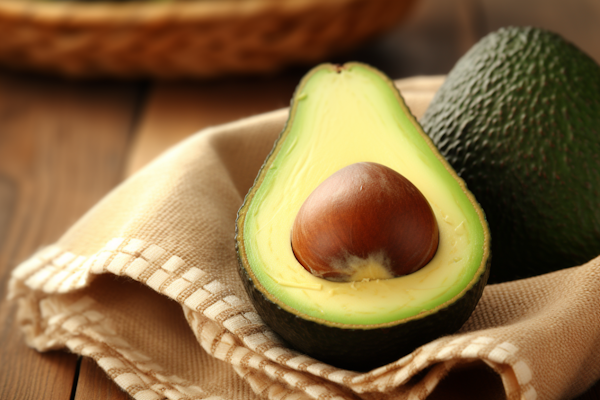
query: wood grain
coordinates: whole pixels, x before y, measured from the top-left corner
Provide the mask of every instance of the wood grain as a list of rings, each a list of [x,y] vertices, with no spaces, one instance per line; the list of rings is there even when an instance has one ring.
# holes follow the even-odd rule
[[[0,338],[2,345],[0,349],[0,399],[7,399],[22,400],[29,399],[69,399],[73,385],[73,379],[76,369],[76,356],[62,351],[54,351],[46,353],[39,353],[27,347],[20,332],[12,322],[15,318],[14,308],[3,302],[0,306],[0,318],[3,322],[0,332]]]
[[[106,374],[96,363],[92,358],[82,357],[78,382],[73,400],[125,400],[130,399],[129,395],[118,387],[114,382],[110,380]]]
[[[0,71],[0,283],[0,319],[2,326],[0,333],[0,399],[68,399],[71,393],[76,366],[76,356],[67,353],[55,352],[40,354],[26,347],[22,336],[15,322],[16,304],[6,301],[6,286],[12,269],[41,246],[51,243],[97,201],[120,181],[131,130],[135,117],[136,85],[112,84],[104,82],[76,83]]]
[[[165,82],[157,83],[152,87],[128,161],[125,174],[129,176],[153,159],[166,149],[205,127],[212,126],[288,106],[294,90],[300,78],[297,72],[270,78],[225,80],[208,82]]]

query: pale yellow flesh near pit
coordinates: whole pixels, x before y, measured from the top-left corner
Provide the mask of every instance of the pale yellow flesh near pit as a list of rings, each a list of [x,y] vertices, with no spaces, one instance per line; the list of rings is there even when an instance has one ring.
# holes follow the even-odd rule
[[[244,245],[249,263],[256,277],[272,295],[288,306],[309,317],[342,324],[382,324],[413,316],[435,308],[453,298],[467,286],[480,266],[483,255],[484,231],[477,213],[457,182],[436,157],[404,111],[389,83],[364,66],[355,65],[338,73],[331,69],[322,69],[313,74],[296,96],[297,106],[287,128],[287,136],[254,196],[246,214],[244,230]],[[332,282],[313,276],[298,263],[291,249],[290,232],[295,216],[306,198],[322,181],[341,168],[360,161],[371,161],[386,165],[402,174],[420,189],[432,206],[440,231],[439,248],[430,263],[416,273],[396,278],[346,283]]]

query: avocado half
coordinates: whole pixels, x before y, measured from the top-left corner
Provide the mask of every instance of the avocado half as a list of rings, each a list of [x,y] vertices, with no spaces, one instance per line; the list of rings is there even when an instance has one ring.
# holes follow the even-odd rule
[[[490,237],[483,211],[463,182],[440,154],[408,109],[392,81],[376,69],[360,63],[349,63],[342,66],[329,64],[318,65],[302,79],[293,97],[288,121],[263,165],[238,214],[236,225],[236,243],[242,279],[258,313],[268,325],[294,348],[329,364],[352,370],[367,370],[396,360],[431,340],[458,330],[471,314],[481,295],[489,273]],[[439,229],[439,244],[436,254],[426,266],[411,274],[389,279],[364,280],[357,282],[334,282],[313,276],[297,261],[291,248],[290,231],[297,213],[305,200],[318,185],[335,172],[351,164],[363,161],[381,163],[408,178],[424,195],[432,207]]]

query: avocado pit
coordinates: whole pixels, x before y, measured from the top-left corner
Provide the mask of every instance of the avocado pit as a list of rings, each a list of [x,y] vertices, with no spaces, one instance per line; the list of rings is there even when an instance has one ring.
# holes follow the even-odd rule
[[[309,196],[301,207],[294,221],[291,236],[291,244],[295,257],[304,268],[315,276],[334,281],[355,281],[392,278],[413,273],[426,265],[435,255],[439,240],[438,226],[431,207],[422,193],[405,177],[388,167],[374,162],[360,162],[344,167],[322,182]]]

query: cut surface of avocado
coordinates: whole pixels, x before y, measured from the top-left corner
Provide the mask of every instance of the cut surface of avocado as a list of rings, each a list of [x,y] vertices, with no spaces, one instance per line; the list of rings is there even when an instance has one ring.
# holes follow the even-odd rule
[[[364,329],[373,329],[432,314],[454,302],[474,286],[485,273],[489,256],[489,235],[482,211],[462,182],[435,149],[405,105],[393,83],[377,70],[359,63],[351,63],[343,66],[321,65],[307,75],[297,89],[287,125],[262,168],[239,213],[237,229],[237,243],[240,262],[252,285],[270,301],[289,313],[324,325]],[[337,171],[351,164],[364,161],[379,163],[395,170],[411,181],[423,194],[431,205],[439,228],[439,245],[436,254],[426,266],[411,274],[389,279],[367,279],[357,282],[334,282],[313,276],[297,261],[291,248],[290,233],[295,218],[304,201],[321,182]],[[380,268],[375,258],[371,268]]]

